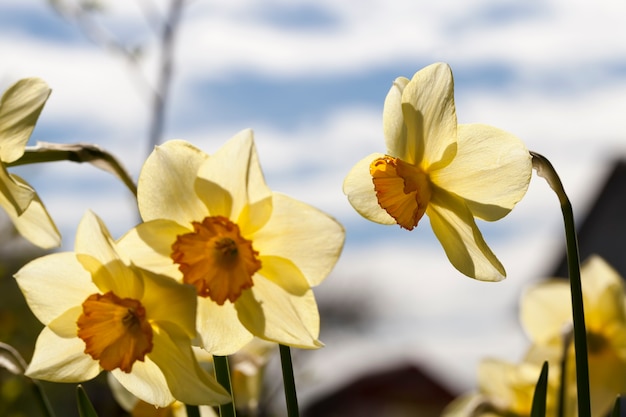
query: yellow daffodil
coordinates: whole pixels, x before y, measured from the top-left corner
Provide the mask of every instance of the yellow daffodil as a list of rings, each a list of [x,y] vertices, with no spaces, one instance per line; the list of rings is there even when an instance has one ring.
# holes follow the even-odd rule
[[[0,205],[6,212],[20,234],[34,244],[45,249],[60,246],[60,236],[58,231],[34,189],[19,176],[8,173],[6,164],[13,162],[21,157],[39,116],[50,94],[50,89],[44,81],[36,78],[31,78],[18,81],[7,89],[0,100]]]
[[[581,279],[587,338],[592,416],[604,416],[609,412],[618,394],[626,393],[626,301],[622,279],[618,273],[600,257],[592,256],[581,267]],[[572,332],[572,313],[570,287],[567,280],[555,279],[535,285],[525,293],[521,302],[521,321],[531,340],[539,346],[550,346],[559,351],[564,352],[564,343],[568,343],[568,349],[566,378],[568,385],[568,391],[575,391],[575,362],[570,332]]]
[[[319,314],[311,287],[320,283],[328,274],[337,260],[343,245],[345,231],[335,220],[306,204],[270,190],[265,184],[250,129],[236,135],[211,157],[184,141],[170,141],[156,148],[144,164],[138,180],[138,205],[144,222],[123,237],[119,242],[131,255],[133,262],[140,266],[195,286],[199,295],[197,324],[204,348],[213,354],[226,355],[234,353],[256,336],[270,341],[303,348],[319,348]]]
[[[424,214],[428,215],[433,230],[454,267],[467,276],[488,281],[496,281],[504,278],[506,271],[484,240],[475,222],[475,218],[494,222],[506,215],[525,194],[531,177],[531,157],[522,142],[514,136],[497,128],[480,124],[457,125],[452,74],[448,64],[439,63],[428,66],[416,73],[411,80],[401,77],[396,79],[385,100],[383,116],[383,126],[387,149],[386,154],[371,154],[356,164],[345,178],[343,189],[353,207],[365,218],[383,224],[399,224],[403,229],[412,230]]]
[[[481,361],[478,371],[478,391],[461,396],[448,405],[442,414],[442,417],[529,417],[531,410],[533,395],[541,370],[541,363],[536,363],[530,359],[518,364],[492,359]],[[556,415],[558,379],[558,372],[550,368],[549,372],[546,408],[546,416],[551,417]]]
[[[33,378],[61,382],[79,382],[91,379],[104,370],[109,371],[127,389],[140,399],[156,406],[165,407],[177,399],[189,404],[216,404],[230,401],[230,397],[214,378],[201,369],[192,353],[191,340],[196,334],[195,325],[196,295],[193,287],[177,283],[170,278],[141,270],[133,266],[116,245],[102,222],[89,211],[80,223],[77,233],[74,252],[52,254],[32,261],[16,273],[15,277],[33,313],[45,326],[37,340],[33,357],[25,374]]]

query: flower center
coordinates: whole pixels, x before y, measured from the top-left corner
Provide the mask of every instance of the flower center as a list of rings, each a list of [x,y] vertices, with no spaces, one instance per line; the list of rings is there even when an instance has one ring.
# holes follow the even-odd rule
[[[242,237],[238,226],[225,217],[219,216],[206,217],[202,222],[193,222],[194,232],[180,235],[172,246],[172,259],[179,264],[179,269],[183,274],[183,281],[195,286],[199,295],[210,298],[218,304],[222,306],[227,299],[234,303],[244,290],[253,286],[252,276],[261,268],[261,263],[258,257],[258,252],[253,249],[252,242]]]
[[[396,158],[386,156],[375,160],[370,165],[370,171],[379,205],[402,227],[408,230],[412,230],[424,214],[431,196],[431,190],[427,175],[419,168]]]
[[[94,294],[88,297],[82,304],[83,312],[77,320],[78,330],[78,335],[86,344],[85,352],[100,362],[100,366],[108,371],[118,368],[127,373],[131,372],[132,366],[136,360],[143,361],[145,355],[151,351],[153,346],[152,341],[153,333],[152,328],[147,319],[145,309],[138,300],[117,297],[112,291],[105,294]]]

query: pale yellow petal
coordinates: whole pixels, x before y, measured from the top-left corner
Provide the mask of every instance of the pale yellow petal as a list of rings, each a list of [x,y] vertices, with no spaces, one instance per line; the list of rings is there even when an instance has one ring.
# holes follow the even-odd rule
[[[0,192],[0,206],[3,206],[18,232],[25,238],[34,244],[44,249],[49,249],[57,247],[61,244],[61,236],[52,219],[37,194],[33,192],[32,198],[29,204],[21,214],[14,210],[14,206],[8,206],[4,201],[4,195]],[[26,187],[30,188],[26,182],[17,176],[11,175],[21,187]]]
[[[291,295],[272,282],[256,275],[254,285],[249,291],[244,291],[239,299],[235,303],[239,319],[252,334],[263,339],[290,346],[308,349],[318,348],[324,345],[319,341],[319,314],[313,293],[311,289],[302,295]]]
[[[49,381],[75,383],[90,380],[99,374],[100,370],[99,364],[88,355],[84,353],[85,345],[83,341],[77,337],[69,338],[63,338],[58,336],[53,332],[49,328],[45,327],[40,334],[36,342],[35,349],[32,359],[26,371],[26,375],[31,378]]]
[[[0,162],[13,162],[21,157],[45,103],[50,95],[51,90],[43,80],[36,78],[27,78],[18,81],[7,89],[0,100]]]
[[[99,292],[98,288],[92,283],[90,275],[77,260],[74,253],[68,252],[53,254],[38,258],[28,263],[15,274],[15,278],[30,308],[34,314],[43,324],[47,324],[69,309],[82,304],[89,295]]]
[[[164,331],[154,333],[154,349],[148,355],[159,367],[167,382],[168,387],[176,399],[189,405],[216,405],[232,401],[230,396],[218,382],[198,365],[189,343],[179,335]]]
[[[571,308],[571,299],[568,281],[564,279],[556,279],[543,282],[527,289],[522,296],[520,304],[520,320],[523,328],[533,342],[538,344],[559,343],[564,333],[571,330],[572,313]]]
[[[168,220],[154,220],[146,222],[140,224],[126,233],[117,243],[118,250],[128,256],[135,265],[158,274],[163,274],[178,280],[182,280],[182,275],[179,270],[177,264],[175,264],[170,256],[172,252],[171,246],[176,240],[176,236],[192,232],[193,230],[179,225],[178,223]]]
[[[532,172],[531,157],[524,144],[516,136],[491,126],[476,124],[459,125],[457,155],[450,164],[439,170],[431,171],[430,176],[431,181],[441,188],[454,193],[465,199],[474,216],[489,221],[497,220],[506,215],[525,194],[529,184]]]
[[[150,358],[148,354],[143,362],[137,361],[133,364],[131,373],[126,373],[117,368],[110,372],[124,388],[141,400],[159,407],[166,407],[176,400],[168,387],[166,379],[161,370]]]
[[[195,184],[199,167],[208,157],[205,153],[187,142],[180,140],[173,140],[156,147],[144,164],[138,180],[138,205],[143,220],[147,221],[155,219],[168,219],[190,227],[191,221],[200,221],[208,215],[208,210],[202,201],[196,197]]]
[[[502,265],[485,242],[470,211],[461,199],[440,189],[433,191],[432,198],[426,212],[430,220],[431,226],[436,236],[442,245],[448,258],[454,267],[469,277],[484,281],[499,281],[505,278],[506,273]]]
[[[189,339],[193,339],[196,335],[196,317],[197,297],[195,288],[190,285],[184,285],[168,277],[151,273],[147,271],[142,272],[144,280],[145,292],[141,301],[147,312],[150,321],[160,326],[169,323],[179,327],[183,331]]]
[[[226,356],[234,353],[238,351],[253,339],[253,335],[247,330],[239,320],[237,313],[233,304],[227,301],[221,306],[207,298],[198,297],[197,327],[202,341],[202,347],[212,354]]]
[[[232,198],[232,205],[229,213],[215,213],[216,209],[209,205],[209,209],[212,215],[221,214],[234,220],[238,219],[240,214],[246,205],[253,204],[269,197],[271,192],[265,183],[257,154],[252,131],[248,129],[240,132],[228,141],[207,160],[201,167],[198,173],[199,177],[217,185],[222,189],[229,193]],[[210,196],[206,196],[205,201],[210,204]]]
[[[371,221],[382,224],[389,225],[396,224],[395,219],[391,216],[379,205],[370,171],[370,164],[375,160],[385,156],[377,153],[369,155],[358,162],[351,170],[346,177],[343,183],[343,191],[353,208],[362,216]]]
[[[479,417],[479,408],[484,405],[487,401],[485,397],[478,393],[471,393],[469,394],[465,394],[455,399],[445,407],[440,417]]]
[[[277,256],[291,261],[304,275],[311,286],[318,285],[330,272],[339,258],[344,242],[345,232],[342,226],[333,218],[311,206],[279,193],[274,193],[272,215],[263,228],[250,237],[256,250],[263,256]]]
[[[454,86],[451,68],[446,63],[435,63],[417,72],[405,87],[402,94],[402,108],[404,120],[407,130],[406,148],[403,154],[396,156],[408,163],[420,166],[425,172],[443,167],[450,163],[456,154],[457,128],[457,122],[454,99]]]
[[[78,332],[77,322],[80,316],[83,312],[83,308],[82,303],[69,309],[57,317],[48,324],[47,327],[60,337],[65,338],[70,338],[77,337],[77,330]]]
[[[0,206],[5,209],[12,219],[22,215],[36,195],[34,190],[24,181],[19,181],[17,176],[10,174],[6,169],[5,165],[0,162]]]
[[[259,256],[261,262],[262,268],[257,272],[263,276],[278,285],[286,291],[295,295],[302,295],[310,289],[311,285],[298,267],[290,260],[282,257],[274,256]]]
[[[593,255],[585,260],[581,266],[581,277],[585,298],[592,302],[600,297],[609,287],[619,294],[623,294],[622,278],[618,272],[602,258],[597,255]]]
[[[407,144],[407,133],[402,110],[402,93],[409,81],[406,77],[397,77],[394,81],[385,99],[383,113],[383,128],[388,154],[395,157],[407,154],[407,146],[415,146]]]

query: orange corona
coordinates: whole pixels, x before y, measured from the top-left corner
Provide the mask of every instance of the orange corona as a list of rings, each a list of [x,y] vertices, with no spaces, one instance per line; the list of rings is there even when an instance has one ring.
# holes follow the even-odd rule
[[[201,222],[193,222],[194,232],[180,235],[172,246],[172,258],[183,274],[183,281],[196,287],[198,294],[203,297],[208,297],[219,305],[223,305],[227,299],[234,303],[244,290],[253,286],[252,276],[261,268],[261,263],[258,257],[258,252],[253,249],[252,242],[242,237],[238,226],[223,216],[212,216],[206,218]]]
[[[133,363],[138,360],[143,361],[146,354],[152,350],[152,341],[153,333],[152,328],[147,319],[145,309],[139,301],[128,298],[120,298],[111,291],[104,294],[94,294],[88,297],[82,305],[83,311],[77,322],[78,330],[78,335],[86,344],[85,353],[89,354],[94,359],[99,361],[101,367],[109,372],[117,368],[127,373],[131,372]]]

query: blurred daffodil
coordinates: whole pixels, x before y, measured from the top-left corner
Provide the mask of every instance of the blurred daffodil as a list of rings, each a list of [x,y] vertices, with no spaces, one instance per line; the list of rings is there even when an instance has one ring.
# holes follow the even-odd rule
[[[37,340],[33,357],[25,374],[33,378],[59,382],[79,382],[91,379],[104,370],[109,371],[125,388],[144,401],[164,408],[176,399],[189,404],[215,404],[231,401],[226,391],[207,373],[200,368],[192,352],[191,340],[196,334],[195,325],[196,297],[194,287],[179,284],[167,277],[141,270],[133,266],[117,247],[103,223],[89,211],[80,223],[77,233],[74,252],[52,254],[32,261],[17,272],[15,277],[33,313],[45,326]]]
[[[529,417],[531,410],[533,395],[541,370],[541,364],[530,360],[518,364],[492,359],[481,361],[478,370],[478,388],[477,392],[460,396],[447,406],[441,417]],[[549,373],[546,412],[546,417],[552,417],[556,416],[558,373],[551,369]]]
[[[626,393],[626,313],[626,301],[622,279],[618,273],[600,257],[592,256],[581,267],[581,280],[587,337],[592,415],[600,417],[606,415],[611,409],[617,395]],[[574,397],[576,388],[575,373],[574,346],[571,341],[572,323],[572,311],[569,281],[562,279],[554,279],[539,284],[529,289],[524,295],[521,302],[521,320],[524,328],[535,345],[549,347],[560,352],[567,351],[566,364],[567,397]]]
[[[24,150],[51,90],[45,82],[36,78],[21,79],[7,89],[0,100],[0,205],[6,212],[20,234],[34,244],[45,249],[60,246],[60,234],[34,189],[20,177],[8,172],[6,164],[16,161],[24,154]]]
[[[353,207],[365,218],[383,224],[396,224],[411,231],[425,214],[429,217],[432,228],[451,263],[463,274],[480,280],[497,281],[505,277],[505,269],[487,245],[474,219],[494,221],[504,217],[525,194],[531,177],[531,156],[519,138],[497,128],[480,124],[457,125],[452,74],[448,64],[438,63],[429,66],[416,73],[411,80],[401,77],[395,80],[385,100],[383,116],[383,126],[387,149],[386,154],[371,154],[356,164],[345,178],[343,189]]]
[[[199,295],[197,323],[204,348],[216,356],[235,353],[255,336],[282,344],[305,348],[319,348],[319,314],[311,287],[320,283],[328,275],[338,258],[344,242],[344,229],[334,219],[306,204],[270,190],[265,183],[250,129],[236,135],[211,157],[184,141],[170,141],[156,148],[144,164],[138,180],[138,204],[144,222],[126,235],[119,242],[130,254],[135,264],[195,286]]]

